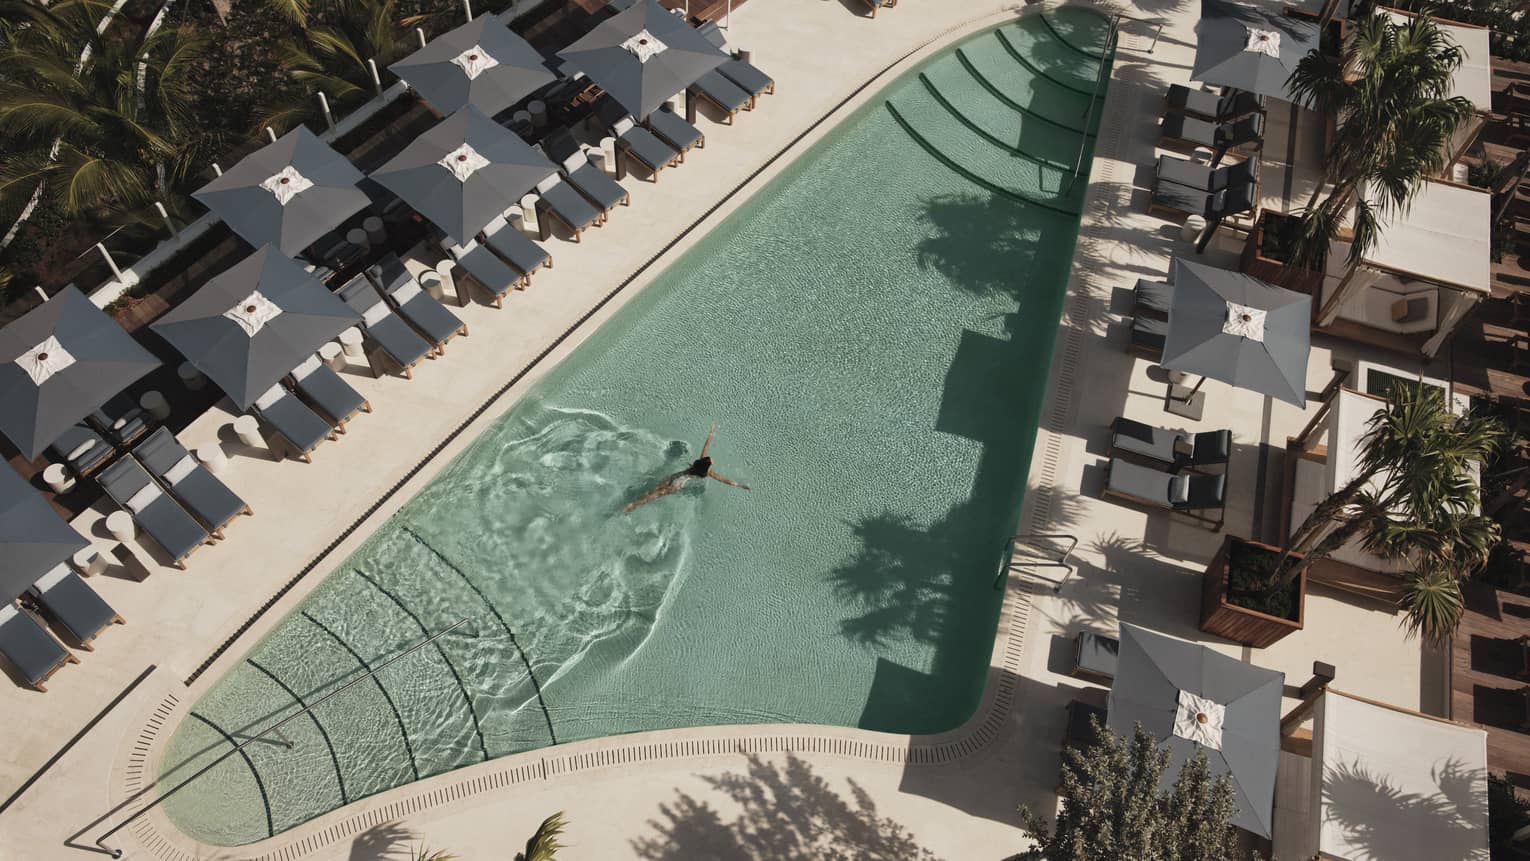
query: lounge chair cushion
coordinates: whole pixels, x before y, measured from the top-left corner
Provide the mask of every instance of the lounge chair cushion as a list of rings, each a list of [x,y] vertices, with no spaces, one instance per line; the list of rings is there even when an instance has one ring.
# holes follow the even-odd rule
[[[19,611],[13,605],[0,610],[0,651],[30,684],[40,684],[58,667],[69,659],[69,653],[27,613]]]
[[[1205,215],[1209,218],[1219,218],[1239,214],[1250,211],[1254,206],[1254,186],[1250,184],[1231,187],[1216,193],[1208,204]]]
[[[422,293],[421,288],[417,281],[412,280],[397,288],[391,295],[394,300],[400,305],[405,305],[411,300]]]
[[[544,194],[556,187],[562,182],[562,178],[558,175],[554,174],[537,183],[535,187],[536,191],[540,194]]]
[[[752,98],[751,94],[723,76],[720,72],[714,70],[706,73],[696,80],[692,87],[729,113],[735,113],[747,106]]]
[[[133,514],[134,518],[143,530],[175,560],[182,559],[208,538],[208,532],[178,503],[163,494],[158,495]],[[124,508],[128,508],[127,501],[135,496],[147,486],[153,486],[153,481],[142,465],[132,457],[124,457],[102,471],[97,481],[111,498]]]
[[[1170,182],[1159,182],[1153,191],[1152,201],[1155,206],[1177,212],[1199,214],[1204,215],[1210,212],[1216,201],[1213,195],[1190,187]],[[1221,196],[1224,192],[1217,192]]]
[[[289,395],[260,410],[261,417],[303,454],[313,449],[332,432],[332,427],[298,399]]]
[[[179,459],[170,469],[164,472],[162,478],[168,484],[174,486],[183,481],[199,467],[198,463],[188,454]]]
[[[151,483],[142,487],[123,504],[134,516],[140,513],[161,496],[162,492],[158,486]]]
[[[1113,679],[1118,664],[1119,639],[1092,632],[1082,632],[1077,636],[1074,673],[1081,673],[1103,679]]]
[[[1196,510],[1223,507],[1225,498],[1226,474],[1200,475],[1177,476],[1176,479],[1184,479],[1184,500],[1176,505],[1185,510]]]
[[[678,156],[678,152],[660,140],[645,128],[634,127],[618,137],[620,142],[629,155],[630,155],[652,170],[658,170],[669,164]]]
[[[194,459],[166,428],[162,427],[137,447],[132,454],[149,470],[170,486],[170,492],[206,526],[212,529],[221,528],[246,509],[244,501],[208,470]]]
[[[65,579],[73,573],[67,563],[59,563],[33,583],[32,589],[39,594],[45,592]]]
[[[254,407],[258,410],[264,410],[269,408],[287,395],[287,391],[278,384],[272,386],[258,397],[254,403]]]
[[[293,379],[301,380],[308,376],[319,368],[321,361],[317,355],[311,355],[292,370]]]
[[[1206,165],[1169,155],[1163,155],[1158,158],[1155,169],[1155,179],[1158,184],[1172,183],[1203,191],[1211,191],[1216,170]]]
[[[1167,331],[1167,323],[1162,320],[1150,317],[1138,316],[1134,318],[1131,333],[1132,342],[1140,347],[1162,349],[1166,341]]]
[[[473,241],[467,246],[458,246],[452,251],[457,263],[476,281],[495,296],[503,295],[516,287],[520,280],[521,274],[514,271],[491,250]],[[504,241],[513,241],[513,237],[520,236],[518,231],[508,227],[485,236],[485,240],[497,250]]]
[[[99,443],[92,439],[86,439],[67,453],[66,458],[71,461],[79,459]]]
[[[1139,311],[1144,310],[1165,314],[1171,309],[1173,297],[1173,285],[1167,282],[1144,279],[1139,279],[1133,292],[1135,304]]]
[[[648,119],[649,124],[657,135],[670,146],[681,151],[689,149],[701,141],[703,136],[699,129],[672,111],[661,108],[650,115]]]
[[[375,327],[388,317],[391,311],[386,304],[379,302],[366,309],[362,315],[362,321],[364,326],[369,329]]]
[[[601,213],[568,184],[560,182],[544,190],[539,189],[542,201],[554,211],[560,218],[576,229],[582,229],[595,221]]]
[[[774,84],[773,80],[770,76],[751,64],[737,58],[733,58],[723,63],[718,69],[721,74],[744,90],[756,96],[764,93],[772,88]]]
[[[1219,430],[1196,433],[1193,438],[1190,463],[1199,466],[1222,464],[1228,463],[1231,454],[1232,436],[1230,430]]]
[[[486,232],[485,238],[495,253],[503,257],[522,274],[529,274],[544,265],[551,257],[546,250],[515,228],[506,226],[501,229]],[[511,278],[506,290],[514,286],[515,278]],[[485,250],[486,255],[494,257]],[[464,263],[464,269],[469,267]]]
[[[334,421],[342,421],[353,415],[365,405],[365,398],[345,381],[332,369],[322,364],[311,373],[297,380],[297,389],[313,402]]]

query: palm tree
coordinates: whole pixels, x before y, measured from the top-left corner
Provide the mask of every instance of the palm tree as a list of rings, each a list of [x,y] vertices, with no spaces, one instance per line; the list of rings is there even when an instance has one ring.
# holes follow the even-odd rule
[[[562,847],[559,839],[567,824],[561,811],[546,818],[528,841],[524,851],[516,854],[515,861],[555,861],[558,852]]]
[[[1410,564],[1403,601],[1411,631],[1436,642],[1453,631],[1460,614],[1459,580],[1481,568],[1500,536],[1497,523],[1480,513],[1480,488],[1473,471],[1487,460],[1502,440],[1503,430],[1496,420],[1479,416],[1454,416],[1437,386],[1397,385],[1389,393],[1386,406],[1369,420],[1354,478],[1320,502],[1288,538],[1268,590],[1288,590],[1302,571],[1357,539],[1367,552]],[[1305,553],[1301,560],[1292,559],[1293,553]]]
[[[1336,59],[1315,51],[1303,58],[1287,83],[1295,101],[1307,107],[1332,113],[1337,125],[1323,180],[1332,187],[1320,201],[1317,192],[1296,221],[1287,262],[1299,268],[1320,270],[1330,242],[1348,222],[1354,236],[1346,264],[1352,268],[1376,244],[1380,216],[1405,211],[1424,180],[1444,170],[1449,144],[1458,128],[1472,115],[1473,107],[1465,97],[1451,96],[1452,76],[1463,60],[1462,50],[1428,17],[1421,14],[1399,24],[1380,13],[1360,22]]]
[[[397,17],[396,0],[343,0],[331,9],[335,23],[305,27],[306,43],[292,47],[287,54],[285,65],[294,79],[307,86],[307,92],[299,98],[273,104],[257,123],[281,131],[318,114],[315,92],[323,92],[336,112],[371,98],[371,73],[366,60],[374,60],[380,71],[407,53],[410,47],[408,32]]]
[[[224,141],[202,128],[191,108],[197,63],[209,49],[209,42],[185,30],[164,30],[137,46],[99,40],[92,29],[69,28],[75,38],[13,40],[0,50],[0,67],[7,70],[0,82],[0,149],[8,153],[0,172],[0,212],[12,216],[25,206],[41,182],[51,203],[69,216],[103,209],[128,211],[170,194],[174,187],[213,157]],[[83,64],[77,54],[82,43],[92,48]]]

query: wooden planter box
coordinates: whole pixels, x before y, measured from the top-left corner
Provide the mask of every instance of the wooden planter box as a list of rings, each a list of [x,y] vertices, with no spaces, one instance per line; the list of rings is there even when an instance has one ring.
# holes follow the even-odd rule
[[[1323,277],[1322,272],[1288,266],[1284,261],[1263,256],[1261,252],[1267,219],[1276,213],[1263,212],[1247,237],[1240,259],[1240,271],[1258,279],[1304,293],[1314,298],[1313,306],[1315,314],[1320,302]]]
[[[1279,553],[1280,548],[1228,535],[1203,575],[1200,630],[1256,648],[1267,647],[1288,635],[1303,628],[1307,571],[1303,571],[1298,582],[1298,611],[1296,620],[1283,619],[1228,603],[1226,596],[1228,587],[1230,551],[1235,541]],[[1292,553],[1293,557],[1300,559],[1302,555]]]

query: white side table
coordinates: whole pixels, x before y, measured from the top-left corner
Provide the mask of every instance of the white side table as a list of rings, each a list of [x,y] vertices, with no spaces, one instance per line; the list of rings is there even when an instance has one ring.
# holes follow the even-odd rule
[[[439,281],[441,291],[443,295],[449,293],[455,297],[459,306],[467,306],[466,285],[457,283],[454,276],[456,262],[452,257],[447,257],[438,262],[432,270]]]
[[[371,245],[367,231],[359,227],[354,228],[347,232],[346,237],[347,242],[363,249],[369,249]]]
[[[105,522],[106,530],[117,540],[123,542],[132,541],[137,535],[137,526],[130,513],[119,509],[107,515]]]
[[[369,216],[362,222],[362,227],[365,231],[371,244],[376,245],[380,245],[385,243],[387,235],[383,220],[379,217],[375,216]]]
[[[348,358],[359,359],[364,358],[363,336],[361,330],[357,327],[353,326],[341,332],[338,339],[343,352]]]
[[[338,370],[343,366],[341,345],[334,341],[329,341],[320,346],[317,352],[321,361],[333,369]]]
[[[528,103],[527,109],[532,123],[535,128],[540,128],[546,124],[547,118],[547,107],[544,101],[538,100],[534,100]]]
[[[534,234],[539,231],[538,217],[536,207],[539,197],[535,194],[527,194],[521,198],[519,204],[522,211],[522,222],[526,231]]]
[[[206,384],[206,378],[191,362],[182,362],[177,369],[178,377],[185,388],[192,391],[200,390]]]
[[[83,576],[90,577],[103,573],[107,568],[108,564],[106,559],[95,547],[86,547],[75,552],[72,557],[72,564]]]
[[[512,123],[519,123],[523,122],[529,124],[534,124],[533,116],[528,110],[524,110],[515,111],[512,117]]]
[[[604,167],[608,174],[615,176],[618,173],[616,147],[616,139],[610,135],[602,138],[599,142],[599,149],[603,155]]]
[[[1181,238],[1188,242],[1194,242],[1200,235],[1206,226],[1206,220],[1200,215],[1193,214],[1187,217],[1181,229]]]
[[[216,443],[210,443],[197,447],[194,451],[195,458],[206,467],[212,474],[221,473],[227,465],[228,461],[227,456],[220,444]]]
[[[140,398],[139,403],[140,407],[146,411],[157,421],[163,422],[170,414],[170,407],[164,395],[157,390],[151,390],[144,393]]]
[[[434,269],[425,269],[418,275],[417,280],[423,290],[439,301],[444,297],[446,292],[443,286],[443,280],[441,274]]]
[[[258,421],[252,415],[241,415],[234,420],[232,424],[235,435],[245,445],[252,448],[265,448],[265,441],[260,432]]]
[[[586,150],[586,156],[590,164],[599,170],[603,171],[609,174],[613,171],[608,169],[608,161],[605,152],[601,149],[597,147],[588,147]]]
[[[62,494],[67,492],[75,486],[75,479],[70,476],[64,464],[52,463],[43,470],[43,480],[55,494]]]

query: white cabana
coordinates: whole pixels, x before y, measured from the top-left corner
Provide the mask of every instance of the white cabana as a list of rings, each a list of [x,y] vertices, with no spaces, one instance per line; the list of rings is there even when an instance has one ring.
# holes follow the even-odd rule
[[[1328,859],[1346,861],[1485,861],[1489,858],[1486,731],[1364,699],[1329,689],[1320,695],[1314,710],[1310,757],[1284,751],[1278,776],[1274,837],[1274,857],[1285,859]]]
[[[1452,77],[1451,96],[1462,96],[1469,100],[1477,110],[1477,115],[1460,127],[1452,141],[1449,163],[1453,163],[1465,153],[1485,125],[1486,116],[1491,110],[1490,29],[1435,17],[1436,26],[1462,49],[1463,61]],[[1395,23],[1404,23],[1415,16],[1410,12],[1384,7],[1377,7]]]
[[[1420,352],[1433,357],[1475,303],[1491,295],[1491,196],[1487,191],[1443,181],[1425,181],[1406,211],[1386,213],[1380,217],[1378,242],[1353,270],[1348,269],[1349,241],[1334,240],[1328,256],[1317,325],[1322,329],[1342,319],[1390,334],[1421,338]]]

